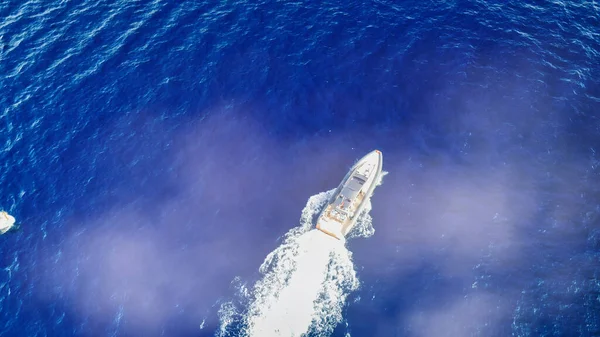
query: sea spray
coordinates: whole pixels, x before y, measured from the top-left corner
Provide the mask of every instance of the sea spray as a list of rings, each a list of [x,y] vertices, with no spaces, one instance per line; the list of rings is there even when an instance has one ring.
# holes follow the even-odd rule
[[[312,324],[314,319],[322,315],[329,316],[328,312],[321,310],[330,307],[335,310],[337,299],[341,298],[341,294],[330,296],[331,292],[342,292],[334,282],[324,282],[328,279],[337,278],[336,274],[330,277],[329,272],[339,268],[331,268],[334,245],[341,246],[340,242],[316,230],[312,230],[298,237],[294,250],[280,251],[282,263],[270,270],[260,269],[266,276],[257,283],[255,290],[255,300],[250,306],[245,322],[246,328],[245,335],[252,336],[300,336],[308,331]],[[321,307],[315,304],[321,294],[324,294]]]
[[[266,305],[272,301],[271,293],[277,293],[288,283],[297,264],[295,258],[299,250],[299,239],[310,230],[320,211],[335,191],[333,189],[310,197],[301,214],[300,225],[291,229],[285,234],[283,243],[266,257],[259,270],[264,276],[255,285],[252,292],[248,290],[247,286],[237,278],[232,282],[237,291],[237,295],[233,301],[224,302],[220,305],[219,314],[220,325],[217,336],[221,337],[230,336],[239,336],[240,332],[235,330],[243,330],[246,335],[251,332],[250,327],[253,317],[257,317],[267,309]],[[245,311],[241,307],[248,307]]]
[[[334,189],[311,196],[301,214],[300,225],[287,232],[282,244],[267,256],[259,270],[263,276],[249,292],[245,284],[237,284],[239,303],[227,302],[222,304],[219,311],[220,329],[217,335],[221,337],[236,335],[259,337],[282,336],[301,336],[309,333],[313,336],[328,336],[342,319],[342,310],[348,294],[358,288],[359,284],[352,260],[352,254],[345,246],[345,240],[340,241],[314,229],[314,223],[318,215],[335,191]],[[371,205],[370,199],[348,237],[368,237],[374,234],[370,213]],[[388,172],[383,172],[376,185],[382,184],[382,177]],[[241,310],[238,306],[246,306],[247,310]]]

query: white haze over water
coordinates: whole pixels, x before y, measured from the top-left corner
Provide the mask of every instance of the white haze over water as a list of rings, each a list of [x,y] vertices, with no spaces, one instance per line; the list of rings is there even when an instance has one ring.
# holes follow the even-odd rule
[[[258,337],[283,336],[301,336],[307,333],[318,336],[328,336],[342,319],[342,311],[347,295],[359,287],[359,283],[352,260],[352,254],[345,246],[345,241],[338,240],[314,229],[314,223],[318,215],[335,190],[334,189],[311,196],[302,212],[299,226],[291,229],[285,236],[284,242],[267,256],[259,270],[263,276],[250,292],[244,284],[237,287],[245,309],[239,308],[232,302],[222,304],[219,312],[220,322],[219,337],[234,335]],[[348,237],[368,237],[374,234],[370,213],[371,205],[369,201],[360,218]],[[378,185],[382,182],[381,178],[388,172],[384,172],[381,176]]]

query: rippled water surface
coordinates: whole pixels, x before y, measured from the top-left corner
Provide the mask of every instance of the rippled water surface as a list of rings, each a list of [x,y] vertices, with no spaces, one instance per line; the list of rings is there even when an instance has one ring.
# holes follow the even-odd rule
[[[219,332],[218,308],[232,299],[242,283],[252,284],[260,278],[259,267],[268,254],[282,244],[283,237],[297,222],[310,196],[335,188],[353,162],[376,147],[384,153],[385,182],[372,198],[373,237],[348,239],[359,287],[348,294],[335,336],[599,336],[600,328],[600,4],[595,1],[370,1],[28,1],[0,1],[0,206],[21,221],[20,229],[0,237],[0,336],[211,336]]]

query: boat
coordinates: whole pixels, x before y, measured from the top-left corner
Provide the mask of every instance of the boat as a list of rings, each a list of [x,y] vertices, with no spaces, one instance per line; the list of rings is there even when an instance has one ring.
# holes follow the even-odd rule
[[[14,226],[15,222],[15,218],[6,212],[4,211],[0,211],[0,235],[5,233],[11,229]]]
[[[339,240],[345,240],[346,236],[355,225],[362,211],[369,201],[375,188],[378,184],[382,169],[382,163],[383,157],[381,151],[374,150],[362,158],[354,164],[335,191],[325,207],[319,216],[317,220],[316,228],[324,233],[333,237]]]

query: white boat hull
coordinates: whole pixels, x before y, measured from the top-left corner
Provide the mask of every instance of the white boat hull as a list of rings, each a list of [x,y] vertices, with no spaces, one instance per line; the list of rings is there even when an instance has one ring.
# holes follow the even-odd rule
[[[4,211],[0,211],[0,235],[5,233],[13,227],[15,222],[15,218]]]
[[[318,218],[316,228],[325,233],[339,240],[343,240],[356,223],[362,211],[372,195],[375,187],[377,186],[382,170],[382,152],[375,150],[365,156],[354,165],[342,181],[325,207]]]

